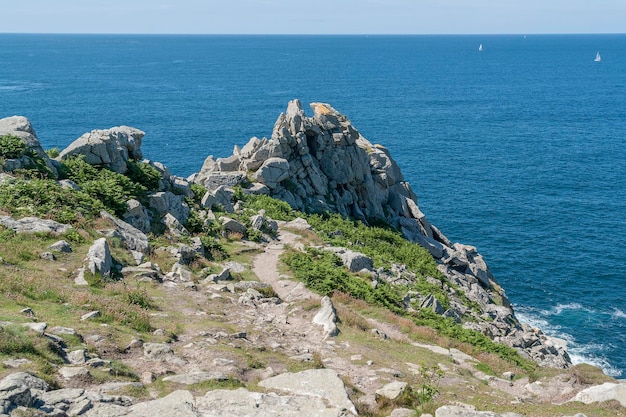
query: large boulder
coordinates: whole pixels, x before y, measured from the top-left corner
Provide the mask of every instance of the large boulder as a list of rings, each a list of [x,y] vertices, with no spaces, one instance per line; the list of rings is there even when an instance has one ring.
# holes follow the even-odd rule
[[[13,116],[0,119],[0,136],[10,135],[18,137],[23,141],[27,149],[42,159],[55,178],[58,175],[55,163],[50,159],[43,149],[35,132],[30,122],[26,117],[20,116]],[[4,170],[9,171],[21,168],[28,168],[32,162],[28,156],[20,158],[5,160],[4,163]],[[3,171],[3,166],[0,166],[0,171]]]
[[[149,204],[150,208],[155,210],[159,215],[163,216],[169,213],[174,217],[182,224],[186,223],[190,214],[190,209],[188,205],[184,200],[184,196],[175,194],[169,191],[164,192],[158,192],[148,195]]]
[[[47,219],[42,219],[35,217],[26,217],[18,220],[14,219],[9,216],[0,216],[0,224],[9,229],[13,230],[18,233],[50,233],[56,235],[64,233],[72,228],[70,225],[59,223],[55,221]]]
[[[324,399],[332,406],[349,411],[356,416],[357,414],[355,407],[348,397],[345,388],[344,383],[335,371],[331,369],[313,369],[295,373],[287,373],[275,376],[261,381],[259,385],[264,388],[271,390],[276,390],[301,396],[305,396]]]
[[[337,316],[336,311],[333,304],[331,300],[328,296],[324,296],[321,301],[321,307],[317,314],[313,317],[313,323],[323,326],[324,330],[324,334],[331,337],[335,336],[340,332],[336,324],[337,320]]]
[[[58,158],[62,160],[75,155],[84,155],[85,161],[90,164],[108,168],[119,173],[126,173],[127,169],[127,162],[129,159],[136,160],[142,160],[141,144],[145,133],[138,129],[126,126],[121,126],[103,130],[94,130],[84,134],[73,142],[65,149],[60,154]]]
[[[106,277],[110,276],[113,263],[109,246],[105,238],[100,238],[95,241],[89,249],[86,259],[87,263],[86,267],[88,271],[95,275]]]
[[[146,254],[148,254],[150,250],[150,245],[147,236],[142,231],[123,221],[105,211],[101,211],[101,218],[108,219],[115,227],[115,229],[121,238],[123,244],[131,251],[137,251]]]
[[[280,395],[273,393],[250,392],[243,387],[236,390],[210,390],[202,397],[196,398],[196,406],[199,414],[205,417],[244,416],[267,417],[300,417],[305,416],[328,417],[349,417],[353,414],[346,414],[344,409],[333,404],[328,405],[322,398],[296,395]]]
[[[576,395],[571,401],[578,401],[587,404],[612,400],[618,401],[623,407],[626,407],[626,383],[612,383],[608,382],[601,385],[591,387],[583,390]]]
[[[268,158],[254,174],[255,179],[264,184],[271,189],[275,189],[281,181],[283,181],[289,178],[289,162],[283,158],[276,158]]]
[[[217,159],[207,158],[199,173],[189,178],[212,189],[219,183],[212,180],[228,178],[230,187],[236,182],[248,193],[261,192],[258,184],[262,184],[263,192],[286,202],[295,209],[307,212],[336,212],[343,216],[370,223],[382,221],[403,234],[405,238],[425,248],[436,260],[439,270],[458,290],[453,290],[444,282],[435,283],[449,294],[451,308],[445,309],[434,299],[429,299],[425,306],[440,314],[462,323],[464,316],[472,316],[465,324],[512,347],[515,342],[509,336],[521,329],[504,291],[496,282],[483,257],[473,247],[451,243],[443,233],[430,223],[418,205],[416,195],[386,148],[370,142],[358,132],[345,115],[326,103],[312,103],[313,117],[307,117],[299,100],[292,100],[275,122],[271,137],[260,139],[253,137],[242,149],[236,146],[232,157]],[[542,345],[539,351],[532,344],[521,348],[524,355],[554,367],[565,368],[572,363],[564,349]],[[338,254],[351,271],[369,270],[373,278],[377,276],[368,257],[346,251]],[[500,314],[493,320],[487,307],[495,301],[502,305],[511,314]],[[466,304],[466,298],[477,303],[482,310],[462,310],[456,307]],[[205,200],[206,208],[215,204],[215,197],[209,193]],[[252,186],[248,185],[249,179],[258,181]],[[429,294],[421,294],[420,301]]]

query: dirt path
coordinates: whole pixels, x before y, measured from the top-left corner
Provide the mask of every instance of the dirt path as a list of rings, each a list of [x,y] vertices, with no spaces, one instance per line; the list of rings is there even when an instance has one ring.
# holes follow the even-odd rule
[[[284,251],[286,245],[293,245],[298,241],[299,237],[293,233],[280,229],[277,242],[267,245],[264,252],[255,258],[253,265],[252,270],[260,280],[272,286],[281,299],[288,303],[295,301],[308,299],[319,300],[319,296],[306,288],[304,284],[282,276],[278,269],[279,259]]]

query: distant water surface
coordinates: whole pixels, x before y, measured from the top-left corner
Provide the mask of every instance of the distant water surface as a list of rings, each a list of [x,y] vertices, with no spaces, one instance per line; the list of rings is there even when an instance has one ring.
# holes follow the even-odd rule
[[[251,136],[269,136],[275,120],[290,99],[327,102],[348,116],[366,138],[388,147],[419,197],[420,208],[452,240],[477,246],[514,304],[518,316],[551,334],[568,339],[575,362],[587,361],[600,366],[615,377],[626,375],[626,35],[544,36],[138,36],[97,35],[4,35],[0,35],[0,118],[16,114],[30,117],[44,147],[64,147],[88,130],[126,124],[147,131],[143,147],[145,157],[166,163],[175,174],[185,176],[199,170],[206,155],[229,156],[234,144],[244,145]],[[592,62],[598,50],[603,61]]]

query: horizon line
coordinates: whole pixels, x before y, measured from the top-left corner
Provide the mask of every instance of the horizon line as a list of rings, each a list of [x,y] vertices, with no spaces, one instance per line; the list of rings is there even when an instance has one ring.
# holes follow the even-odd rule
[[[565,36],[588,35],[592,36],[613,35],[626,35],[626,32],[583,32],[525,33],[424,33],[182,33],[174,32],[170,33],[166,32],[162,33],[124,32],[0,32],[0,35],[111,35],[134,36],[367,36],[470,36]]]

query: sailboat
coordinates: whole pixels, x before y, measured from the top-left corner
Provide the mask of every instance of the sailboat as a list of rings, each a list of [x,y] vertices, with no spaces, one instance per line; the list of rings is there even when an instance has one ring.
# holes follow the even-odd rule
[[[599,52],[599,50],[596,54],[594,61],[595,62],[600,62],[601,60],[601,56]]]
[[[482,42],[479,46],[478,51],[481,52],[483,51],[483,47]]]

